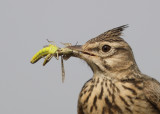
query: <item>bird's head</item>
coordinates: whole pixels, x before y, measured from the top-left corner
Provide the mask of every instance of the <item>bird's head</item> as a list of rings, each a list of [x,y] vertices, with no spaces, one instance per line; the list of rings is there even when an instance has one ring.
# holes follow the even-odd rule
[[[88,41],[83,45],[79,45],[71,46],[67,47],[73,50],[73,56],[85,60],[92,70],[95,75],[100,74],[109,75],[114,77],[118,74],[115,73],[125,72],[123,71],[130,70],[135,70],[139,71],[134,59],[133,52],[132,54],[132,50],[130,47],[120,36],[121,36],[122,32],[127,26],[128,25],[124,25],[110,30]]]

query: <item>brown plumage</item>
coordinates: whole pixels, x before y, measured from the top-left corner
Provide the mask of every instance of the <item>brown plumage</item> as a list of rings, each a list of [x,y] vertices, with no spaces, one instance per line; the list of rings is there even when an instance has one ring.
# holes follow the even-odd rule
[[[141,73],[136,63],[133,55],[132,50],[128,44],[120,37],[123,30],[128,26],[124,25],[113,29],[106,32],[88,41],[84,45],[80,46],[69,46],[69,48],[73,50],[73,56],[77,57],[86,61],[91,68],[93,72],[93,77],[84,84],[80,93],[78,103],[78,114],[160,114],[160,83],[154,79]]]

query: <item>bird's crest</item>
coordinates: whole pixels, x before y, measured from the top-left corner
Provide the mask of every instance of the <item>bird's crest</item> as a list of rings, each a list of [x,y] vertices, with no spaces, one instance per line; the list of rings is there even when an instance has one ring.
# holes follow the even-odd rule
[[[117,27],[107,31],[101,34],[95,38],[94,38],[90,40],[86,42],[88,43],[92,43],[100,41],[109,40],[123,40],[119,37],[121,36],[124,29],[128,27],[128,25],[122,25],[124,26]]]

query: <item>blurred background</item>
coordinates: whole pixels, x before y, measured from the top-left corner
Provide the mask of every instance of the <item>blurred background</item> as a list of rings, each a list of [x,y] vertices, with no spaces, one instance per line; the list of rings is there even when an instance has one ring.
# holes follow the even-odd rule
[[[59,47],[63,47],[60,42],[76,44],[83,44],[88,40],[108,30],[125,24],[129,24],[129,27],[124,32],[123,38],[131,45],[138,65],[142,72],[151,76],[160,81],[159,75],[160,73],[159,67],[160,59],[159,45],[160,39],[160,13],[159,0],[116,0],[118,1],[112,0],[0,0],[0,52],[1,56],[0,63],[0,114],[64,114],[62,113],[71,114],[76,114],[77,110],[77,102],[79,93],[84,83],[92,77],[92,72],[85,62],[76,58],[71,58],[64,63],[65,67],[66,78],[63,84],[61,80],[61,62],[53,58],[44,68],[42,65],[43,59],[32,65],[30,60],[34,54],[46,45],[48,45],[47,39],[55,42]]]

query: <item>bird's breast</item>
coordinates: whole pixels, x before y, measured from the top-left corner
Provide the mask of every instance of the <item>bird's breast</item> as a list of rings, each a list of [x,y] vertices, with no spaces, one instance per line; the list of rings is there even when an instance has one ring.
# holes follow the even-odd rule
[[[83,87],[81,91],[79,96],[78,107],[80,110],[80,107],[83,112],[83,114],[131,114],[150,114],[150,112],[153,114],[158,114],[157,110],[155,110],[151,104],[147,101],[144,94],[143,93],[143,83],[141,80],[137,81],[115,81],[109,80],[105,78],[98,77],[94,77],[86,83]]]

